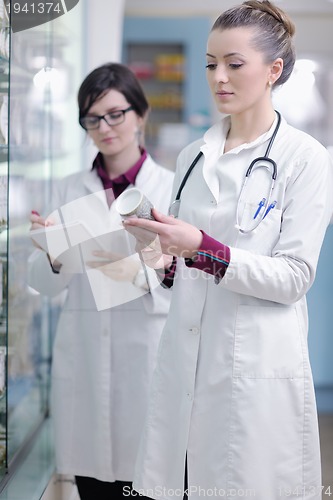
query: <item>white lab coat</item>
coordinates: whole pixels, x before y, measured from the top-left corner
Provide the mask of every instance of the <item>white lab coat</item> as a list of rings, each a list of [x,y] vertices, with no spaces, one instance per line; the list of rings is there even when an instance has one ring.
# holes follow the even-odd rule
[[[254,497],[258,500],[307,499],[320,499],[321,473],[316,407],[307,343],[308,320],[305,294],[313,282],[322,241],[333,210],[333,165],[326,149],[308,135],[291,127],[283,120],[271,152],[278,165],[278,175],[273,197],[278,203],[253,234],[242,234],[235,228],[237,203],[245,173],[252,160],[263,155],[273,128],[255,141],[222,154],[229,121],[228,117],[208,130],[204,138],[186,147],[179,156],[174,189],[175,193],[188,167],[201,148],[204,155],[191,174],[183,191],[179,217],[195,225],[231,248],[231,261],[224,278],[217,285],[211,275],[185,266],[184,261],[179,258],[169,314],[160,344],[157,369],[154,373],[148,413],[138,456],[134,484],[136,490],[155,499],[180,497],[183,488],[185,456],[187,452],[189,496],[193,500],[208,496],[231,498]],[[270,180],[270,171],[261,168],[240,203],[238,220],[243,226],[250,222]]]
[[[125,480],[133,481],[134,463],[147,404],[148,390],[161,332],[164,325],[169,306],[171,292],[159,286],[135,300],[98,312],[86,273],[78,274],[53,274],[44,251],[36,250],[30,259],[29,272],[29,284],[41,293],[53,296],[67,288],[67,296],[60,318],[54,343],[52,371],[52,410],[55,432],[57,471],[61,473],[93,477],[103,481]],[[114,202],[109,210],[101,181],[94,170],[72,175],[60,181],[52,208],[64,206],[73,200],[79,200],[92,193],[96,193],[95,204],[95,229],[106,227],[112,221],[111,225],[117,224],[128,237],[128,232],[121,228],[120,216],[116,213]],[[166,214],[169,205],[174,174],[170,171],[159,166],[148,155],[136,179],[136,187],[142,190],[158,209]],[[119,282],[115,282],[116,288],[123,285]]]

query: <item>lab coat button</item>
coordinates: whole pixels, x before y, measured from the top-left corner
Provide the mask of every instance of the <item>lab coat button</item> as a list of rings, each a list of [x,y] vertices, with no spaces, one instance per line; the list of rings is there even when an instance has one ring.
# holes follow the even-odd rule
[[[190,330],[191,333],[195,335],[197,335],[199,332],[199,328],[197,327],[191,327]]]
[[[192,401],[193,397],[192,393],[187,393],[186,395],[188,400],[191,401]]]

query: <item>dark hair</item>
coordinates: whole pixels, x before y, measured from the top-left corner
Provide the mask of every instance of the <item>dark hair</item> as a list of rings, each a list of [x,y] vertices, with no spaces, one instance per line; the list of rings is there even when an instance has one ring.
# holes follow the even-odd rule
[[[274,85],[281,85],[287,81],[291,74],[295,63],[295,50],[292,38],[295,32],[295,25],[283,10],[280,9],[267,0],[260,1],[256,0],[249,0],[222,13],[215,22],[211,31],[243,27],[255,28],[256,32],[252,40],[253,47],[264,54],[266,63],[270,63],[279,58],[283,58],[283,69],[281,75]]]
[[[141,86],[133,72],[125,65],[118,63],[106,63],[95,69],[84,79],[79,89],[78,94],[79,119],[86,116],[91,106],[109,90],[114,89],[123,94],[138,116],[144,117],[149,107],[147,100]]]

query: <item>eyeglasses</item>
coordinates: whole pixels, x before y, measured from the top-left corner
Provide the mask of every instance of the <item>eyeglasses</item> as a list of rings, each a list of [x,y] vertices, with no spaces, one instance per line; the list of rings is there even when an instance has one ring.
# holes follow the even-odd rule
[[[123,110],[118,110],[108,113],[104,115],[93,115],[89,116],[89,115],[82,117],[79,120],[80,125],[86,130],[98,129],[100,125],[100,121],[103,119],[109,126],[114,126],[123,123],[125,119],[125,115],[128,111],[133,110],[133,106],[129,106],[129,107]]]

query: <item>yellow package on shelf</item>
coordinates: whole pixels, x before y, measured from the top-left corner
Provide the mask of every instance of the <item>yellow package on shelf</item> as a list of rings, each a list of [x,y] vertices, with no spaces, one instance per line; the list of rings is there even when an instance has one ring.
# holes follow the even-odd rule
[[[183,54],[178,53],[174,54],[162,54],[158,55],[155,59],[155,64],[156,70],[155,75],[156,79],[163,81],[182,81],[184,78],[184,67],[185,59]]]

